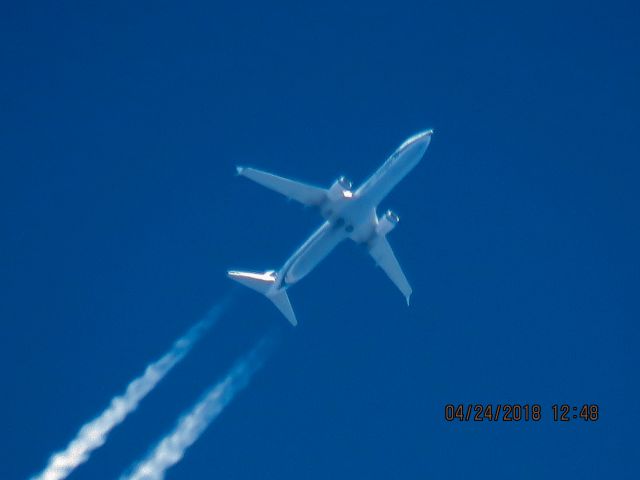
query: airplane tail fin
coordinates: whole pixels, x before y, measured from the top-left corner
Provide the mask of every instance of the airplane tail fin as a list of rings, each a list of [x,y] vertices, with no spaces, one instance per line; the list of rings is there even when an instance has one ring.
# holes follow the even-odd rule
[[[276,279],[273,271],[268,271],[264,273],[260,273],[236,271],[228,271],[228,277],[235,281],[256,291],[264,295],[271,300],[278,309],[287,319],[293,326],[297,326],[297,320],[285,289],[273,289]]]

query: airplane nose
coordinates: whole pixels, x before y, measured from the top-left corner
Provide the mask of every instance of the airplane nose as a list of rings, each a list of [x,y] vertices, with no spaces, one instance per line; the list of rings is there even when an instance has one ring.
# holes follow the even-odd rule
[[[430,143],[432,134],[433,134],[433,129],[429,129],[415,135],[410,143],[410,147],[411,146],[419,147],[422,152],[424,152]]]
[[[406,149],[417,145],[422,145],[425,149],[430,142],[433,133],[433,129],[429,129],[422,132],[417,133],[405,141],[398,149],[398,151],[402,151]]]
[[[420,153],[424,154],[430,143],[432,134],[433,134],[433,129],[430,129],[425,131],[421,133],[419,140],[415,143],[420,146],[419,147]]]
[[[425,141],[430,141],[430,137],[433,135],[434,131],[433,129],[428,129],[418,134],[416,140]]]

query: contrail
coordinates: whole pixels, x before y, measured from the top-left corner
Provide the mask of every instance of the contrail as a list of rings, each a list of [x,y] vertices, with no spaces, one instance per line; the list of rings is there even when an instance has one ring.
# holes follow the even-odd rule
[[[91,452],[104,444],[108,435],[113,428],[125,420],[128,414],[135,410],[141,401],[166,375],[174,367],[187,355],[193,346],[208,328],[212,326],[226,308],[228,301],[223,301],[210,310],[205,317],[196,324],[183,336],[174,343],[171,349],[158,360],[148,365],[143,374],[128,385],[124,394],[114,397],[107,408],[97,417],[81,427],[75,438],[71,441],[65,450],[56,453],[51,456],[45,469],[31,480],[55,480],[64,479],[80,465],[88,460]]]
[[[245,357],[235,364],[224,379],[207,390],[199,401],[186,413],[179,420],[174,429],[161,440],[144,459],[136,464],[133,473],[122,476],[120,480],[163,480],[166,470],[180,461],[188,447],[195,443],[209,425],[224,409],[233,399],[240,390],[247,386],[253,374],[262,366],[273,342],[269,336],[264,339]]]

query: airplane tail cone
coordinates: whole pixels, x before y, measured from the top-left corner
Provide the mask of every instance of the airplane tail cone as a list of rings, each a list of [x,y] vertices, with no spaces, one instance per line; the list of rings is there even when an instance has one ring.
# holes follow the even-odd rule
[[[281,288],[275,288],[276,280],[275,271],[269,271],[262,273],[235,271],[228,271],[227,276],[233,280],[258,292],[264,295],[273,302],[278,309],[293,326],[297,326],[297,320],[285,289]]]

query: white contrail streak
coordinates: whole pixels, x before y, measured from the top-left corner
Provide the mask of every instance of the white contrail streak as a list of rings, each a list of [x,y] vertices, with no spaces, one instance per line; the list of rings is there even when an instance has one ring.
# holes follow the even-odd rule
[[[141,401],[189,352],[195,343],[209,327],[213,325],[225,308],[227,302],[223,301],[212,309],[205,317],[196,324],[183,336],[177,340],[169,351],[158,360],[148,365],[143,374],[130,383],[123,394],[113,398],[107,408],[97,417],[81,427],[75,438],[71,441],[65,450],[53,454],[44,470],[32,478],[32,480],[57,480],[64,479],[75,470],[78,466],[87,461],[92,451],[102,446],[111,430],[126,419],[127,415],[136,409]]]
[[[188,447],[195,443],[209,425],[224,409],[233,399],[240,390],[247,386],[253,374],[262,366],[272,340],[268,338],[263,340],[245,357],[235,364],[224,379],[207,390],[201,399],[186,413],[179,420],[174,429],[161,440],[144,459],[136,464],[132,473],[122,476],[121,480],[162,480],[166,470],[180,461]]]

